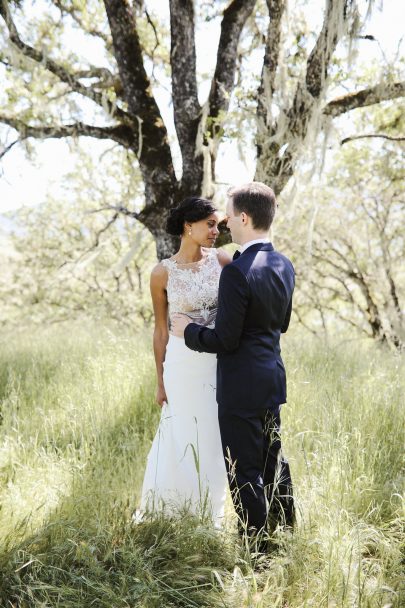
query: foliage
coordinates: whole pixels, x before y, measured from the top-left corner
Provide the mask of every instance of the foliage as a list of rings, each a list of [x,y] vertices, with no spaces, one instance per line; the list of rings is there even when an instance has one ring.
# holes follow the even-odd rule
[[[298,334],[286,337],[283,348],[289,379],[289,403],[283,410],[284,444],[294,475],[299,521],[294,536],[278,535],[278,549],[269,557],[249,557],[238,541],[230,512],[224,533],[212,528],[209,521],[200,521],[184,513],[175,519],[153,518],[135,526],[130,519],[139,499],[145,461],[160,413],[153,400],[151,337],[110,325],[69,323],[47,328],[8,333],[0,358],[1,427],[0,604],[34,608],[42,606],[84,607],[92,605],[111,607],[210,606],[270,608],[279,605],[300,608],[307,606],[378,607],[403,605],[401,586],[401,546],[404,541],[402,492],[404,428],[398,423],[403,413],[404,361],[396,354],[388,353],[369,341],[342,341],[329,347]]]
[[[296,194],[296,201],[280,219],[277,229],[278,239],[286,251],[292,252],[298,275],[298,287],[295,302],[295,311],[300,320],[313,331],[328,330],[337,320],[358,328],[371,337],[401,349],[405,339],[402,312],[404,304],[405,280],[402,261],[405,253],[403,222],[405,216],[403,150],[401,143],[380,139],[372,141],[364,139],[347,143],[335,157],[333,166],[317,184],[313,183]],[[373,113],[369,111],[358,119],[357,129],[361,132],[383,132],[394,135],[401,133],[404,114],[403,108],[388,106]]]
[[[372,71],[365,80],[355,53],[351,52],[363,31],[370,7],[353,0],[328,1],[319,19],[313,19],[307,3],[297,0],[289,9],[285,0],[248,0],[216,3],[212,8],[204,2],[170,0],[158,9],[154,3],[113,0],[82,2],[59,0],[24,1],[16,5],[0,0],[0,75],[4,77],[5,87],[0,93],[0,122],[8,126],[1,156],[21,141],[30,150],[28,141],[34,139],[87,137],[115,142],[130,155],[134,172],[144,185],[145,196],[137,217],[155,237],[159,259],[173,253],[178,243],[164,232],[164,225],[170,208],[185,196],[194,192],[213,197],[218,187],[215,168],[219,147],[224,140],[237,141],[241,153],[248,142],[251,153],[256,150],[256,179],[270,183],[277,193],[282,191],[302,160],[314,146],[318,133],[327,128],[333,119],[354,109],[403,97],[405,90],[400,65]],[[196,57],[206,49],[196,47],[195,36],[202,24],[215,24],[219,38],[214,69],[200,68]],[[353,92],[342,95],[347,86]],[[352,62],[347,70],[347,54]],[[207,35],[213,37],[214,28]]]
[[[404,216],[402,150],[401,142],[379,139],[359,139],[342,146],[326,173],[318,179],[311,173],[312,183],[305,185],[304,175],[297,176],[297,192],[286,191],[276,218],[273,237],[276,247],[293,259],[297,272],[297,286],[294,302],[294,314],[309,331],[333,333],[345,323],[380,341],[401,349],[404,341],[402,314],[405,279],[402,267],[404,253],[403,220]],[[103,232],[123,200],[126,207],[135,211],[142,205],[141,184],[132,171],[131,159],[116,147],[95,160],[83,149],[74,170],[67,176],[60,198],[51,197],[40,207],[17,211],[10,260],[0,272],[1,318],[3,324],[20,324],[28,319],[40,323],[80,317],[111,318],[136,326],[151,323],[152,315],[148,284],[150,271],[156,259],[151,235],[130,217],[122,216]],[[371,112],[362,110],[355,126],[356,132],[381,132],[394,137],[403,131],[404,112],[401,104],[389,104]],[[113,181],[118,166],[122,167],[119,180]]]
[[[150,323],[152,314],[149,293],[149,274],[156,259],[154,245],[150,233],[130,217],[122,216],[112,221],[116,213],[109,208],[113,203],[119,204],[123,198],[135,209],[139,198],[139,183],[134,177],[122,152],[118,150],[109,150],[97,163],[99,171],[95,171],[91,157],[82,154],[72,175],[67,176],[62,201],[51,197],[41,205],[31,208],[23,207],[13,215],[14,232],[11,241],[9,264],[2,270],[0,288],[2,294],[1,323],[23,324],[27,322],[50,323],[81,317],[114,319],[128,325],[139,326]],[[118,165],[122,167],[121,179],[111,189],[111,177]]]

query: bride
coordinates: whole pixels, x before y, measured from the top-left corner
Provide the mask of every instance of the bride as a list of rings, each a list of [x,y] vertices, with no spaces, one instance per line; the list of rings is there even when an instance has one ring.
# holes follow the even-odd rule
[[[185,313],[196,322],[213,328],[215,321],[219,279],[222,267],[232,261],[227,252],[213,248],[218,232],[219,215],[211,202],[202,198],[188,197],[177,207],[172,210],[167,222],[167,233],[181,236],[181,246],[175,255],[160,262],[153,270],[151,276],[151,290],[155,319],[153,343],[157,375],[157,402],[162,408],[160,422],[147,459],[140,506],[138,513],[162,511],[168,514],[180,513],[183,506],[195,514],[209,514],[218,525],[223,515],[227,481],[225,465],[222,450],[217,413],[216,390],[216,354],[194,352],[187,348],[183,339],[170,334],[170,318],[173,313]]]

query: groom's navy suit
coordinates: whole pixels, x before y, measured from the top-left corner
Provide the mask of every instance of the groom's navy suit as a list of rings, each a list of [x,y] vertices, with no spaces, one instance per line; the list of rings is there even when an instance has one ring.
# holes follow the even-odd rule
[[[286,331],[290,321],[294,283],[294,268],[286,257],[275,251],[271,243],[258,243],[250,246],[234,261],[223,268],[219,282],[218,311],[214,330],[191,322],[185,329],[185,344],[194,351],[217,353],[217,396],[222,443],[234,502],[241,519],[257,530],[265,527],[269,514],[282,519],[292,524],[293,506],[288,463],[281,456],[281,446],[279,437],[280,407],[286,400],[286,376],[280,353],[280,334]]]

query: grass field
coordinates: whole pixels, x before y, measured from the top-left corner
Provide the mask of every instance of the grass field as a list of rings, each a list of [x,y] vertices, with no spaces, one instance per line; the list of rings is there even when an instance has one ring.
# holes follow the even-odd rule
[[[405,605],[404,570],[403,458],[405,441],[404,409],[405,367],[403,358],[362,340],[341,341],[328,348],[321,342],[294,336],[294,327],[283,343],[289,383],[289,401],[283,411],[283,440],[294,478],[299,522],[293,537],[280,535],[278,550],[268,557],[252,559],[238,542],[232,517],[225,532],[214,530],[208,521],[200,521],[186,514],[177,520],[154,519],[135,526],[130,519],[139,497],[145,461],[160,413],[154,402],[154,372],[149,335],[131,335],[118,328],[72,325],[4,335],[0,359],[0,608],[91,607],[104,608],[155,607],[341,607],[400,607]]]

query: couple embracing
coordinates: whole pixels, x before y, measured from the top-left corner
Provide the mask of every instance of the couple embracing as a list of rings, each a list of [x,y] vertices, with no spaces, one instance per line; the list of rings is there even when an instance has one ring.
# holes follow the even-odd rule
[[[245,531],[255,541],[272,532],[277,525],[293,527],[294,507],[289,466],[281,452],[280,429],[280,409],[286,398],[286,376],[280,353],[280,334],[288,330],[294,285],[294,270],[290,261],[275,250],[267,238],[277,208],[273,189],[257,181],[228,191],[226,220],[233,241],[241,246],[232,259],[226,251],[214,248],[220,217],[211,201],[195,197],[187,198],[171,212],[167,225],[169,234],[181,236],[181,246],[174,256],[159,263],[151,274],[151,290],[155,316],[154,349],[158,379],[157,400],[162,407],[161,419],[148,457],[139,512],[162,510],[168,514],[179,513],[184,505],[194,513],[209,512],[217,526],[223,517],[226,489],[229,485],[241,532]]]

